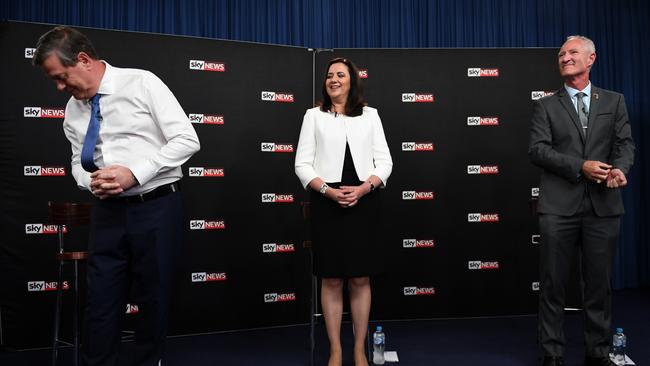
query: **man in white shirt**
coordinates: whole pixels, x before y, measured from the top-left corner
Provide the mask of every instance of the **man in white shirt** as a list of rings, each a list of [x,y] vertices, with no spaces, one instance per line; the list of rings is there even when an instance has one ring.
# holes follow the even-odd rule
[[[181,167],[200,147],[197,135],[182,108],[167,86],[153,74],[145,70],[116,68],[99,59],[93,45],[87,37],[73,28],[59,26],[47,32],[39,39],[33,62],[43,70],[56,84],[57,89],[72,94],[66,107],[64,129],[72,148],[72,174],[81,189],[89,190],[96,198],[93,207],[89,246],[90,255],[87,274],[88,287],[85,338],[83,356],[85,365],[117,365],[122,318],[133,278],[135,284],[140,315],[136,328],[134,361],[136,365],[159,365],[163,352],[175,260],[182,241],[183,229],[183,210],[178,181],[182,176]]]

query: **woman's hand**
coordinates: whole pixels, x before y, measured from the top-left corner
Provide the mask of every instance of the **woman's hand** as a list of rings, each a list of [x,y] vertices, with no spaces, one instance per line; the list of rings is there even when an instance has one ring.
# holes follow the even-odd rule
[[[324,195],[328,198],[336,202],[343,207],[347,207],[347,204],[344,204],[345,195],[341,189],[337,189],[332,187],[328,187]]]
[[[342,194],[342,200],[338,201],[340,205],[345,208],[355,206],[360,198],[366,194],[370,192],[370,185],[366,183],[362,183],[361,185],[355,186],[342,186],[338,189]]]

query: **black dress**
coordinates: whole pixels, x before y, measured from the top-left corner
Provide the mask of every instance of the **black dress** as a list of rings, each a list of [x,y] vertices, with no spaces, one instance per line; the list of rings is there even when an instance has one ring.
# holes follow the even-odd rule
[[[311,195],[311,227],[314,256],[314,274],[320,277],[329,278],[339,278],[362,277],[380,273],[383,269],[383,249],[376,231],[380,229],[380,203],[379,190],[375,190],[362,197],[354,207],[343,208],[336,202],[312,190]],[[346,143],[345,159],[342,174],[342,182],[326,182],[330,187],[337,188],[342,185],[359,185],[364,182],[358,179],[348,144]]]

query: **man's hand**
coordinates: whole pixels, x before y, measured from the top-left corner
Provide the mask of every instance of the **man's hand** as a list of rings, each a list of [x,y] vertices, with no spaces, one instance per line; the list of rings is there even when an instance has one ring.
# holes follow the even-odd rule
[[[113,165],[99,169],[92,173],[90,187],[93,194],[101,199],[111,196],[116,196],[136,185],[138,182],[130,170],[126,167],[119,165]]]
[[[624,173],[619,169],[615,168],[616,169],[611,169],[610,173],[608,175],[606,182],[607,187],[610,188],[615,188],[622,187],[627,185],[627,180]]]
[[[598,161],[587,160],[583,163],[582,170],[584,176],[589,179],[600,183],[608,178],[612,166],[602,162]]]

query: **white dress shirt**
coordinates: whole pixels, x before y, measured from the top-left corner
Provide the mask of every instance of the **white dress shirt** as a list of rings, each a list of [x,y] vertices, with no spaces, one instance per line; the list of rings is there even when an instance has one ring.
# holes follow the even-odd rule
[[[590,109],[591,93],[591,83],[589,82],[587,86],[582,90],[578,90],[568,86],[569,85],[564,85],[565,89],[568,93],[571,98],[573,104],[577,112],[577,98],[576,93],[582,92],[585,94],[582,99],[587,113]]]
[[[341,181],[347,140],[357,175],[360,181],[364,181],[373,175],[379,177],[384,185],[391,173],[393,163],[385,137],[381,121],[376,109],[364,106],[362,116],[352,117],[321,111],[318,106],[307,110],[304,117],[295,158],[295,171],[305,189],[313,179],[319,177],[325,181],[332,183]]]
[[[103,61],[106,67],[98,92],[101,96],[99,101],[101,114],[99,138],[94,153],[94,164],[100,168],[111,165],[121,165],[130,169],[139,183],[121,195],[132,195],[145,193],[159,186],[177,181],[182,177],[181,165],[200,149],[198,137],[186,114],[168,87],[154,74],[145,70],[116,68]],[[67,103],[63,128],[72,148],[72,174],[80,188],[90,190],[90,174],[81,167],[80,156],[90,117],[91,107],[87,100],[78,100],[73,97]]]

